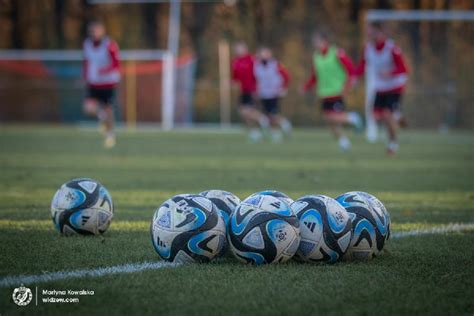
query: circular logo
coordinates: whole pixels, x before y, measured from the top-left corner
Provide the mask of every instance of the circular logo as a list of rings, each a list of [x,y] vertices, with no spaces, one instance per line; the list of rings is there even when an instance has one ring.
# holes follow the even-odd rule
[[[25,306],[29,304],[32,300],[33,295],[31,289],[23,286],[22,284],[20,287],[14,289],[12,296],[13,302],[19,306]]]

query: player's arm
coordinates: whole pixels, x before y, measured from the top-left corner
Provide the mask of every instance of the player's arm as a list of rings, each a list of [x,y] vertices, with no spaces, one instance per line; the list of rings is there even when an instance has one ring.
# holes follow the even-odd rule
[[[393,75],[403,74],[407,74],[408,73],[408,69],[405,62],[401,49],[395,46],[392,50],[392,55],[394,63],[394,67],[391,73]]]
[[[308,92],[311,89],[317,85],[317,81],[316,70],[313,64],[313,66],[311,69],[311,74],[310,76],[303,85],[301,89],[301,92],[304,93]]]
[[[105,74],[112,71],[119,70],[120,66],[119,52],[119,48],[118,44],[114,41],[110,41],[109,45],[108,46],[108,51],[111,59],[111,63],[106,67],[100,69],[100,74]]]
[[[356,66],[354,68],[354,72],[353,74],[356,78],[361,77],[365,74],[366,61],[365,58],[365,52],[366,48],[364,46],[364,48],[361,55],[362,56],[360,60]]]
[[[231,79],[235,82],[239,81],[238,80],[237,65],[236,65],[237,63],[235,59],[231,62]]]
[[[288,71],[287,70],[283,65],[284,64],[279,63],[278,66],[278,71],[280,75],[283,79],[283,87],[285,90],[288,89],[290,80],[290,76]]]
[[[339,49],[337,55],[338,59],[346,73],[347,77],[347,79],[344,88],[343,95],[346,95],[347,93],[353,85],[355,80],[355,68],[353,63],[349,56],[345,53],[343,49]]]

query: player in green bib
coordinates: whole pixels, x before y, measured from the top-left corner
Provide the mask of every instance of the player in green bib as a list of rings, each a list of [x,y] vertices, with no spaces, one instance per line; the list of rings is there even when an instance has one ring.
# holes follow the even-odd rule
[[[346,55],[344,51],[330,44],[327,33],[319,33],[314,36],[313,40],[316,50],[313,57],[312,75],[303,86],[303,91],[306,92],[316,86],[316,93],[322,100],[322,107],[324,119],[330,127],[337,139],[341,150],[346,151],[350,149],[351,143],[343,131],[343,125],[352,125],[358,129],[362,129],[362,121],[360,115],[355,112],[346,112],[343,99],[350,87],[354,73],[354,67],[350,58]]]

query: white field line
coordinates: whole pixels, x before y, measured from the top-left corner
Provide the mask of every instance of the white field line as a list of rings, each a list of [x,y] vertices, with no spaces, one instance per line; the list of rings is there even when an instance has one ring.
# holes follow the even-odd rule
[[[42,274],[32,275],[7,276],[0,279],[0,288],[15,286],[41,283],[76,278],[95,278],[115,274],[125,274],[139,272],[147,270],[157,270],[163,268],[177,267],[180,264],[171,263],[163,261],[159,261],[155,262],[149,262],[111,266],[93,269],[87,269],[68,271],[50,272]],[[465,231],[474,230],[474,223],[455,223],[437,227],[401,232],[396,232],[391,235],[391,239],[396,239],[413,236],[433,234],[440,234]]]
[[[392,233],[391,238],[395,239],[413,236],[425,235],[430,234],[441,234],[455,232],[460,232],[465,231],[474,230],[474,223],[454,223],[430,228],[423,229],[419,229],[408,231],[396,232]]]
[[[112,266],[93,269],[87,269],[68,271],[50,272],[42,274],[30,275],[8,276],[0,279],[0,288],[5,287],[24,285],[56,281],[61,280],[75,278],[83,278],[88,277],[93,278],[116,274],[122,274],[133,273],[148,270],[155,270],[168,267],[176,267],[178,264],[162,261],[156,262],[147,262]]]

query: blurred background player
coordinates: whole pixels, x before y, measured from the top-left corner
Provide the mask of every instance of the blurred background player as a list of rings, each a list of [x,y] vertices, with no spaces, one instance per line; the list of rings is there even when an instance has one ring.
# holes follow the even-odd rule
[[[112,105],[116,87],[120,80],[120,71],[119,48],[116,42],[106,36],[105,27],[101,22],[94,21],[89,24],[88,28],[89,36],[83,43],[84,67],[84,76],[87,86],[87,96],[84,102],[83,109],[86,115],[97,117],[101,126],[101,131],[105,134],[104,146],[109,149],[115,145],[114,121],[114,113]]]
[[[354,73],[354,67],[351,60],[342,49],[338,48],[330,43],[328,34],[324,32],[314,34],[313,41],[316,50],[313,56],[312,74],[302,88],[305,93],[315,86],[317,95],[322,99],[322,106],[323,116],[325,120],[338,140],[339,146],[341,150],[346,151],[350,149],[351,143],[347,137],[343,132],[343,125],[348,124],[353,125],[357,130],[362,130],[362,120],[358,113],[345,111],[344,97],[348,92],[352,84],[352,80]]]
[[[253,141],[257,141],[261,139],[263,134],[261,130],[267,129],[270,125],[269,120],[263,113],[256,108],[255,104],[254,95],[256,91],[256,81],[254,73],[254,57],[248,51],[247,45],[243,42],[237,42],[234,46],[234,50],[235,56],[232,62],[232,79],[240,85],[239,115],[240,115],[244,123],[249,130],[249,138]]]
[[[395,154],[398,150],[397,131],[399,123],[404,123],[404,119],[401,113],[400,105],[401,97],[407,81],[407,68],[400,48],[396,46],[393,40],[388,38],[382,24],[378,23],[373,23],[368,25],[367,32],[367,42],[364,49],[363,57],[358,66],[356,72],[359,74],[366,72],[373,74],[376,95],[374,101],[373,109],[375,121],[383,123],[387,127],[389,139],[387,150],[389,155]]]
[[[258,52],[254,67],[254,72],[257,83],[257,93],[262,105],[264,113],[269,117],[272,130],[271,136],[273,141],[277,142],[281,141],[284,133],[288,135],[291,131],[291,123],[284,117],[280,114],[279,103],[279,98],[284,96],[286,96],[290,78],[287,71],[279,61],[273,57],[272,51],[267,47],[261,47]]]

